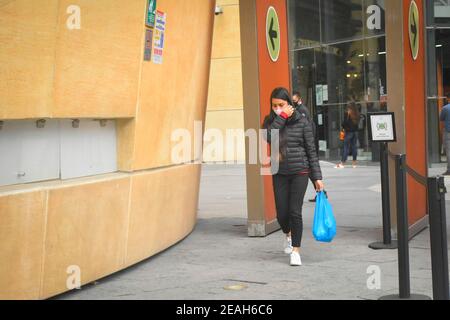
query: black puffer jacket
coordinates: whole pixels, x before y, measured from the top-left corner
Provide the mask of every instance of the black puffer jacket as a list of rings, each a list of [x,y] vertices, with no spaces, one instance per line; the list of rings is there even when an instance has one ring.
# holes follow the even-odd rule
[[[322,180],[322,174],[315,146],[312,124],[307,118],[305,114],[296,110],[290,118],[285,119],[281,116],[275,116],[271,122],[269,117],[265,122],[262,128],[267,129],[267,140],[270,145],[271,141],[271,129],[278,129],[280,137],[280,160],[278,173],[283,174],[298,174],[309,169],[309,175],[313,181]],[[277,154],[278,150],[271,150]],[[274,169],[273,163],[271,168]]]

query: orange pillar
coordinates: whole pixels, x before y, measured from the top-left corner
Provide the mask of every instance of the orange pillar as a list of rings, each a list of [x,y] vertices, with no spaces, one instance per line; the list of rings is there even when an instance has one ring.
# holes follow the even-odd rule
[[[389,144],[389,150],[396,154],[406,154],[407,164],[418,176],[427,177],[426,104],[426,80],[425,37],[424,33],[425,25],[424,0],[393,0],[386,3],[386,30],[388,105],[388,110],[396,113],[397,142]],[[410,236],[412,237],[428,225],[427,212],[427,188],[416,180],[411,173],[407,173],[408,208],[408,218],[410,229]],[[394,161],[390,159],[389,167],[390,178],[392,225],[396,226],[396,206]],[[411,10],[415,11],[412,21],[409,16]]]
[[[270,111],[270,96],[273,89],[280,86],[290,88],[290,83],[288,49],[287,18],[286,0],[249,0],[240,2],[241,39],[244,97],[244,119],[245,129],[259,130],[264,118]],[[264,236],[280,228],[276,220],[276,214],[271,176],[262,176],[260,172],[261,164],[253,165],[247,164],[248,218],[248,236]],[[267,41],[268,32],[267,23],[268,12],[271,7],[276,11],[279,23],[279,27],[274,23],[273,30],[280,41],[280,49],[278,59],[273,59],[269,53],[269,47],[271,43]],[[246,145],[247,159],[249,159],[249,149]]]

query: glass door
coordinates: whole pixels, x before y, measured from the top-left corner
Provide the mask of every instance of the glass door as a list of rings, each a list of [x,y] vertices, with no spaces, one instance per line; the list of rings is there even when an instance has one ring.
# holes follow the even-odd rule
[[[439,120],[439,115],[444,105],[447,103],[445,97],[450,91],[450,1],[427,1],[427,45],[428,67],[427,109],[428,139],[428,163],[431,176],[440,173],[445,167],[446,159],[443,141],[443,125]]]

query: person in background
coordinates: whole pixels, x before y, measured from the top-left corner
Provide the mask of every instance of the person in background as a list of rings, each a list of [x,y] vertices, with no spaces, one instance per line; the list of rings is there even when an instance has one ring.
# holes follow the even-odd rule
[[[299,112],[294,106],[288,90],[280,87],[273,90],[270,97],[271,111],[265,118],[262,126],[267,132],[266,138],[271,148],[271,157],[278,159],[277,163],[271,162],[273,188],[278,221],[285,235],[284,252],[290,255],[290,266],[301,266],[300,252],[303,229],[302,209],[304,196],[307,188],[309,176],[314,182],[316,191],[322,191],[324,187],[322,180],[322,174],[315,146],[311,123],[304,114]],[[272,143],[273,130],[278,130],[279,144],[278,150],[274,150]]]
[[[360,118],[358,128],[358,138],[361,149],[366,147],[365,139],[366,127],[366,117],[362,112],[362,107],[359,103],[357,106],[357,107],[360,114]]]
[[[442,174],[445,175],[450,175],[450,93],[447,93],[446,98],[446,104],[443,108],[440,114],[440,121],[444,123],[443,139],[443,143],[445,147],[447,162],[447,170]]]
[[[292,99],[293,105],[298,111],[305,114],[309,121],[310,120],[311,122],[311,116],[309,110],[303,103],[303,101],[299,92],[295,91],[294,90]]]
[[[292,100],[294,104],[294,106],[300,113],[304,113],[309,121],[310,121],[312,126],[316,149],[318,152],[318,145],[316,137],[316,126],[314,122],[311,117],[309,110],[303,103],[303,100],[299,92],[295,91],[294,90]],[[311,202],[316,202],[316,196],[315,194],[314,198],[309,199],[308,201]],[[315,188],[314,182],[312,179],[311,182],[314,188]]]
[[[351,147],[353,159],[353,168],[356,168],[357,160],[357,139],[358,127],[360,119],[360,114],[355,103],[350,103],[347,108],[342,125],[342,127],[345,132],[344,145],[342,155],[341,162],[334,167],[342,170],[347,160],[348,154]]]

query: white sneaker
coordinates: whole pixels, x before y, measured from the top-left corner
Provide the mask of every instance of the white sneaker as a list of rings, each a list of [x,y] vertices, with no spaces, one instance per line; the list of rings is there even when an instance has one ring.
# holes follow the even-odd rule
[[[290,265],[293,266],[301,266],[302,264],[300,254],[297,252],[293,251],[290,256]]]
[[[285,237],[284,246],[284,252],[287,254],[291,254],[293,249],[292,245],[292,241],[291,237]]]

